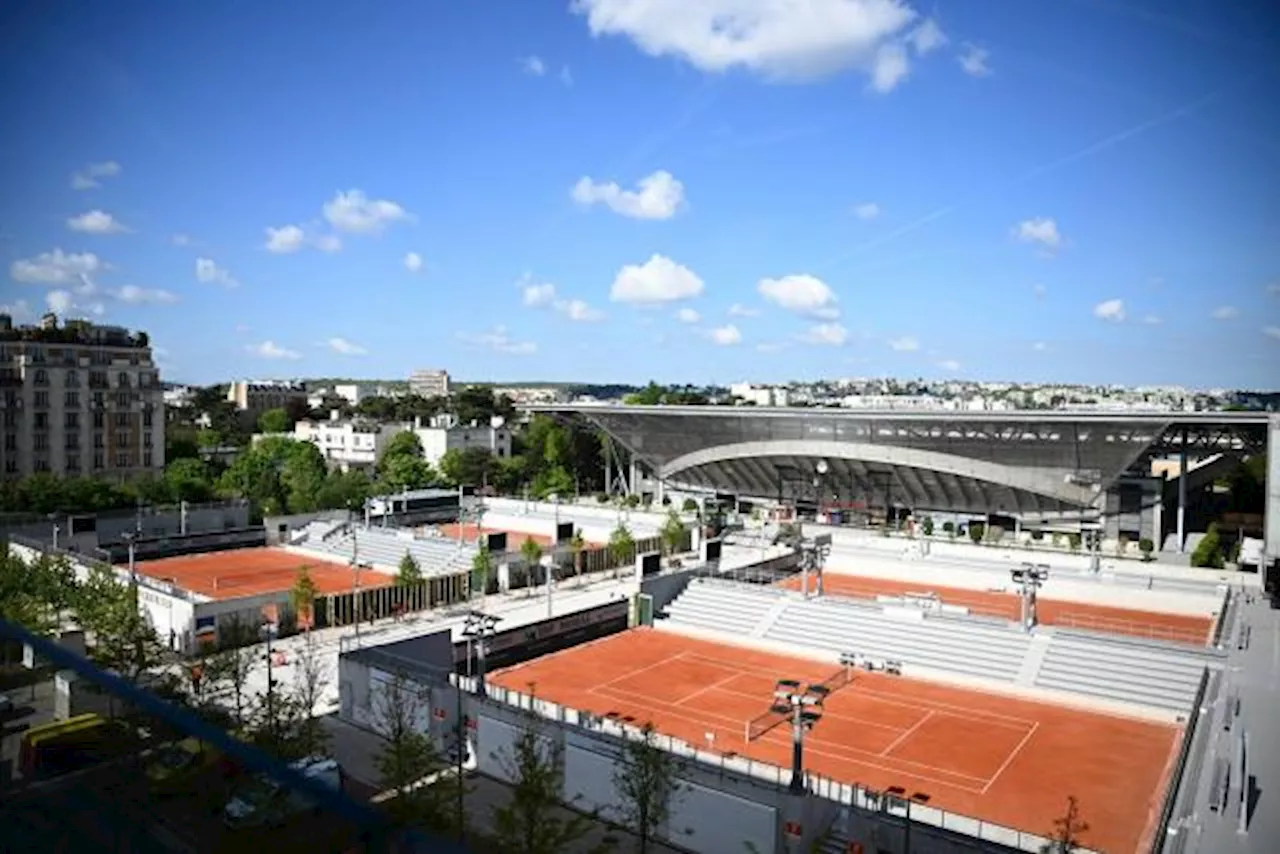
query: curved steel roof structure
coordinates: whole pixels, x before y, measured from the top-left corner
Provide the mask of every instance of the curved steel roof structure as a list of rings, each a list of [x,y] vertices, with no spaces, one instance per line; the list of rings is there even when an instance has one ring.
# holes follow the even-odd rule
[[[869,506],[949,510],[978,513],[1075,514],[1092,507],[1120,477],[1154,454],[1185,450],[1195,457],[1224,452],[1251,453],[1266,449],[1268,417],[1266,413],[1047,411],[960,412],[706,406],[635,406],[600,404],[524,406],[525,411],[585,419],[602,429],[666,484],[788,500],[864,503]]]

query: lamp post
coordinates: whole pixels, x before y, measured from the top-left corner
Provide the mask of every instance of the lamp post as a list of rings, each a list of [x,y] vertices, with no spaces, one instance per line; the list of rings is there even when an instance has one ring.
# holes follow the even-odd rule
[[[1036,590],[1048,579],[1050,567],[1046,564],[1033,564],[1029,562],[1024,562],[1019,569],[1011,570],[1011,580],[1020,587],[1020,621],[1024,629],[1029,632],[1036,623]]]
[[[502,618],[480,611],[471,611],[466,614],[461,634],[468,642],[469,648],[473,648],[477,659],[476,678],[476,694],[481,697],[485,697],[485,663],[488,641],[495,633],[495,626]],[[469,649],[469,661],[471,656]]]
[[[793,794],[804,794],[806,790],[803,767],[803,741],[806,732],[813,727],[822,716],[822,708],[829,691],[825,686],[815,684],[803,685],[800,681],[792,679],[781,679],[776,682],[774,693],[774,703],[770,710],[780,715],[791,716],[793,745],[792,758],[792,775],[788,790]]]
[[[548,554],[541,557],[540,562],[545,574],[547,593],[547,616],[549,619],[553,617],[553,598],[554,576],[555,558],[553,554]]]
[[[884,791],[887,799],[903,806],[905,810],[904,833],[904,854],[911,854],[912,850],[911,844],[912,826],[911,807],[914,802],[925,806],[931,799],[931,795],[919,792],[915,792],[908,796],[904,787],[900,786],[891,786]]]
[[[361,583],[361,574],[363,570],[371,569],[373,565],[353,560],[354,577],[353,582],[353,603],[356,647],[359,648],[361,643],[360,626],[363,616]]]

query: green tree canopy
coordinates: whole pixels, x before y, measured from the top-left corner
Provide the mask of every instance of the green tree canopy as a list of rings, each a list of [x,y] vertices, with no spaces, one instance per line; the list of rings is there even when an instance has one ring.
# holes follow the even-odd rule
[[[395,583],[399,586],[410,586],[422,582],[424,577],[417,561],[407,549],[399,563]]]
[[[469,485],[480,486],[488,483],[495,459],[486,447],[473,447],[464,449],[451,449],[444,454],[440,461],[440,471],[446,481],[452,485]]]
[[[263,433],[272,434],[287,433],[293,430],[294,422],[285,408],[275,408],[263,412],[258,419],[259,430]]]

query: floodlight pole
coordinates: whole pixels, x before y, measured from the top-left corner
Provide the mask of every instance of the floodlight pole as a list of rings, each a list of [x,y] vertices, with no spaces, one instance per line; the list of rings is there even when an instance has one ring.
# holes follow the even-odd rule
[[[804,780],[803,761],[803,744],[805,733],[821,716],[821,697],[812,692],[813,685],[806,689],[798,690],[799,683],[792,680],[780,680],[775,689],[775,699],[778,703],[790,706],[792,721],[792,774],[788,790],[793,794],[803,794],[807,791]]]

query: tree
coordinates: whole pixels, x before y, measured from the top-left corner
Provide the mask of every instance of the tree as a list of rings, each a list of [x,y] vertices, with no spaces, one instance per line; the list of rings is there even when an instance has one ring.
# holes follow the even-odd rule
[[[526,537],[520,548],[520,553],[522,558],[531,571],[532,577],[532,569],[538,565],[543,553],[542,547],[531,537]]]
[[[454,779],[452,785],[447,784],[448,768],[425,729],[429,714],[430,690],[413,681],[402,672],[396,672],[389,681],[382,683],[374,701],[375,723],[386,740],[374,759],[382,787],[395,793],[387,805],[396,820],[412,826],[422,825],[438,830],[448,827],[453,817],[451,806],[462,781]]]
[[[535,718],[529,716],[511,746],[502,751],[498,758],[512,783],[509,801],[493,810],[493,836],[498,850],[512,854],[557,854],[580,847],[575,845],[591,830],[594,814],[588,815],[561,808],[564,786],[563,749],[556,741],[545,736]],[[603,845],[596,850],[606,850]]]
[[[1190,561],[1192,566],[1207,568],[1223,568],[1225,561],[1225,557],[1217,523],[1215,522],[1209,525],[1208,530],[1200,540],[1193,552]]]
[[[235,721],[241,727],[245,722],[245,688],[252,672],[258,666],[257,631],[238,616],[233,616],[219,626],[219,639],[223,648],[209,657],[205,678],[228,686],[233,694]]]
[[[1152,553],[1154,550],[1154,543],[1152,539],[1143,537],[1139,540],[1139,549],[1143,556],[1143,561],[1150,561],[1152,558]]]
[[[637,836],[639,854],[647,854],[658,829],[668,820],[675,797],[680,789],[677,777],[679,767],[673,754],[659,747],[653,723],[646,723],[639,739],[627,739],[623,743],[619,762],[614,765],[613,784],[618,799],[617,817],[621,824]]]
[[[407,550],[399,562],[397,574],[395,578],[395,584],[402,587],[415,585],[422,582],[424,578],[418,563],[411,553]]]
[[[934,531],[934,521],[931,516],[925,516],[922,523],[922,528],[924,536],[929,537],[933,535]]]
[[[298,570],[294,583],[290,591],[290,601],[295,614],[307,612],[313,612],[315,600],[318,592],[316,584],[310,573],[310,566],[302,565]]]
[[[211,475],[207,464],[195,455],[176,459],[169,463],[164,470],[163,479],[172,500],[194,502],[209,501],[214,495]]]
[[[569,541],[569,546],[574,558],[575,575],[580,576],[582,573],[582,555],[586,546],[586,542],[580,530],[575,530],[573,535]]]
[[[464,449],[450,449],[442,457],[439,464],[441,474],[451,485],[486,485],[489,480],[489,474],[493,467],[495,459],[488,449],[483,447],[471,447]]]
[[[258,425],[260,432],[267,434],[289,433],[293,430],[294,422],[285,408],[275,408],[267,410],[261,414],[258,420]]]
[[[122,584],[108,568],[93,565],[80,593],[78,611],[82,625],[91,633],[93,640],[93,657],[106,667],[118,673],[125,679],[136,684],[143,673],[158,665],[165,650],[147,616],[139,607],[136,586]]]
[[[683,542],[687,529],[683,521],[675,510],[669,510],[659,533],[664,552],[668,555],[673,554]]]
[[[698,510],[698,502],[692,498],[687,498],[683,500],[682,511],[686,513],[696,513]]]
[[[1080,850],[1083,844],[1082,837],[1090,828],[1089,824],[1081,820],[1076,796],[1069,796],[1066,814],[1054,821],[1054,829],[1049,838],[1050,842],[1041,848],[1041,854],[1071,854]]]
[[[489,582],[494,568],[492,555],[486,543],[482,542],[472,560],[471,575],[471,590],[480,590],[483,599],[487,592]]]
[[[634,559],[635,549],[635,541],[629,529],[620,522],[610,535],[607,547],[610,555],[616,565],[621,565]]]
[[[314,636],[308,632],[303,649],[296,656],[294,662],[294,696],[301,713],[297,736],[302,756],[321,754],[327,746],[327,735],[316,713],[316,709],[331,681],[330,673],[325,665],[326,659],[317,647]]]

